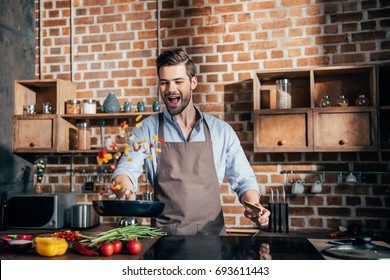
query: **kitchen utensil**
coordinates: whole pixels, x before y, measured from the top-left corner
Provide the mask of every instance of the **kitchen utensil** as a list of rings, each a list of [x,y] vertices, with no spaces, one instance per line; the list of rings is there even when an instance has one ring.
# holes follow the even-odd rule
[[[162,212],[166,204],[156,201],[136,201],[114,200],[96,200],[92,202],[93,206],[100,216],[113,216],[132,217],[130,216],[139,217],[158,217]]]
[[[90,228],[98,225],[100,222],[98,213],[95,210],[92,205],[82,204],[77,204],[79,205],[74,205],[72,208],[72,212],[71,227],[74,228]]]
[[[104,119],[100,119],[99,122],[100,128],[101,144],[103,148],[105,146],[105,142],[104,137],[105,139],[104,131],[105,121]]]
[[[247,201],[244,201],[244,205],[249,208],[255,213],[257,217],[259,216],[261,212],[261,208],[257,205],[251,203]]]

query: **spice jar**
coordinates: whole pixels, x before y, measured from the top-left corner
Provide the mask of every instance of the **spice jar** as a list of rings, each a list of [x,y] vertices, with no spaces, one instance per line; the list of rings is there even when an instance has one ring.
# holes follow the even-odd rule
[[[340,95],[337,100],[337,105],[341,107],[347,107],[349,105],[349,101],[348,100],[344,95]]]
[[[96,100],[94,99],[85,99],[87,100],[83,100],[83,114],[96,114]]]
[[[87,122],[77,123],[77,149],[80,150],[89,150],[91,147],[91,129],[88,123]]]
[[[319,106],[322,107],[331,107],[331,101],[329,96],[327,95],[323,97],[320,101]]]
[[[80,101],[78,100],[68,100],[66,103],[66,113],[69,114],[80,114],[81,110]]]
[[[359,95],[355,102],[355,105],[358,106],[368,106],[369,104],[369,100],[366,96],[365,98],[365,95]]]

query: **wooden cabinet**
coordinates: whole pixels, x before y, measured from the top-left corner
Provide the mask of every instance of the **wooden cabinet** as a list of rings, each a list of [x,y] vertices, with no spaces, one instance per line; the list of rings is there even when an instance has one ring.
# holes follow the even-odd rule
[[[351,151],[368,151],[377,149],[377,129],[376,70],[375,66],[356,66],[326,67],[298,70],[257,72],[254,78],[254,152],[279,152],[332,151],[336,152]],[[276,83],[280,79],[289,79],[291,83],[291,109],[278,109]],[[368,106],[356,106],[356,100],[363,94],[369,102]],[[338,106],[337,101],[342,94],[349,101],[348,106],[344,107]],[[329,96],[331,103],[331,107],[320,107],[321,99],[325,96]]]
[[[28,152],[57,152],[69,149],[69,133],[74,126],[70,123],[64,120],[61,116],[65,111],[65,104],[66,100],[75,98],[76,87],[73,83],[62,80],[15,80],[14,97],[13,136],[13,151],[25,153]],[[36,105],[36,114],[31,115],[27,115],[25,108],[28,105]],[[43,114],[43,103],[47,102],[51,103],[51,114]]]

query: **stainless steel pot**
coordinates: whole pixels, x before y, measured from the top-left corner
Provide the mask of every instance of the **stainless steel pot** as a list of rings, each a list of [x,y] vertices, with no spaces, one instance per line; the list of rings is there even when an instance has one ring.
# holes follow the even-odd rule
[[[74,205],[72,208],[72,217],[71,224],[72,228],[88,228],[96,226],[100,224],[100,217],[93,207],[92,205],[84,204],[77,204],[79,205]]]

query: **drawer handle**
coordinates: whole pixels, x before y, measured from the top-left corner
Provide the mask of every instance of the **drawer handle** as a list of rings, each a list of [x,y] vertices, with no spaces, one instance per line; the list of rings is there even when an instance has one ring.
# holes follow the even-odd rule
[[[349,141],[347,139],[343,139],[339,141],[339,145],[343,145],[348,144]]]
[[[34,147],[35,145],[36,144],[32,142],[28,145],[31,147]]]
[[[278,146],[282,146],[286,144],[286,140],[279,140],[277,143]]]

